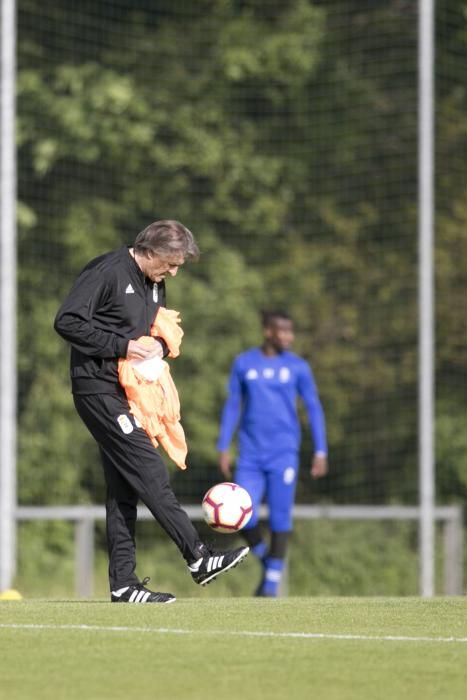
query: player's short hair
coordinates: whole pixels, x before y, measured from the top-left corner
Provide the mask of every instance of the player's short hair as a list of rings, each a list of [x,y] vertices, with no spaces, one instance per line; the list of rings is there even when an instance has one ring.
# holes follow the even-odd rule
[[[293,319],[289,313],[283,310],[261,310],[261,320],[263,328],[270,327],[274,321],[279,320],[287,320],[293,322]]]
[[[182,255],[185,260],[196,260],[199,256],[200,252],[193,235],[189,229],[179,222],[174,220],[159,220],[150,224],[137,235],[133,246],[136,253],[146,256],[152,253],[165,257],[169,257],[173,255]]]

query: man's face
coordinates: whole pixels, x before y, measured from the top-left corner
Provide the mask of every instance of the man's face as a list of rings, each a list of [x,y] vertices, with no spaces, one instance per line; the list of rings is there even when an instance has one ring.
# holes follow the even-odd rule
[[[155,253],[151,253],[146,257],[140,259],[140,266],[143,273],[152,281],[157,283],[161,281],[167,276],[175,277],[179,268],[184,262],[184,256],[179,254],[174,254],[167,256],[162,256]]]
[[[294,341],[294,331],[292,320],[276,318],[278,319],[273,319],[269,326],[264,329],[264,333],[265,337],[274,348],[279,352],[289,349],[292,345]]]

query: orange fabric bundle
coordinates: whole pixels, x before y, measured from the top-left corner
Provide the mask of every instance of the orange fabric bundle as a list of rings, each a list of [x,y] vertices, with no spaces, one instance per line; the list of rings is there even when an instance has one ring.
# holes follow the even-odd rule
[[[181,470],[186,469],[187,446],[184,432],[180,422],[180,404],[177,390],[170,373],[169,364],[157,357],[140,363],[125,359],[120,359],[118,365],[119,381],[125,391],[132,413],[147,433],[156,448],[160,444]],[[169,348],[169,357],[175,357],[179,355],[183,331],[180,326],[180,318],[178,312],[160,307],[151,329],[151,336],[142,336],[137,342],[149,344],[153,342],[153,337],[159,336],[163,338]]]
[[[159,336],[164,339],[168,347],[170,357],[175,358],[180,354],[180,345],[184,334],[180,324],[181,321],[179,312],[161,307],[160,307],[157,314],[151,329],[151,335],[154,337]]]

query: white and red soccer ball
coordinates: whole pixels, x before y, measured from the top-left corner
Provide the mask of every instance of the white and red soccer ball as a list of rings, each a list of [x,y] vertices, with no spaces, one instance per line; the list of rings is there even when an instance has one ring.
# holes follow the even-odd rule
[[[242,529],[249,521],[252,515],[253,510],[251,498],[248,492],[242,487],[234,483],[228,482],[222,482],[211,487],[206,493],[202,501],[202,506],[203,516],[207,524],[214,530],[221,533],[233,533]]]

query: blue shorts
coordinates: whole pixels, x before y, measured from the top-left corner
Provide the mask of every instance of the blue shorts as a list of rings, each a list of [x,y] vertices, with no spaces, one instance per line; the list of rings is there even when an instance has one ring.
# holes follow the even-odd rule
[[[240,459],[237,465],[235,475],[235,481],[249,492],[253,503],[253,516],[244,530],[252,528],[259,522],[259,506],[265,501],[269,510],[269,525],[272,532],[283,532],[292,530],[292,511],[295,497],[298,469],[298,454],[294,452],[282,454],[265,462]]]

